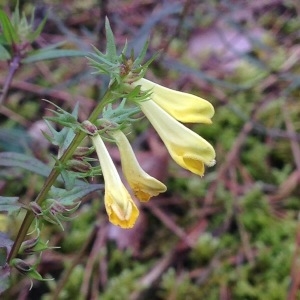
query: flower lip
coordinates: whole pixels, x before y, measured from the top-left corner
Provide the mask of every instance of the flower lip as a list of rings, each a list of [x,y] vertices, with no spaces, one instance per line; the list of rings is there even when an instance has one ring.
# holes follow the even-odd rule
[[[205,168],[204,165],[211,166],[215,164],[215,152],[212,146],[207,141],[197,134],[186,127],[171,116],[152,100],[141,102],[140,107],[153,126],[163,141],[174,161],[182,167],[198,175],[203,176]]]
[[[100,135],[96,134],[97,135],[91,136],[92,141],[98,155],[104,179],[105,185],[105,193],[104,198],[105,206],[110,222],[123,228],[130,228],[134,225],[139,214],[139,212],[130,195],[123,184],[117,171],[110,156]]]
[[[116,130],[109,133],[114,137],[120,152],[121,157],[121,161],[123,173],[127,181],[134,192],[135,195],[139,200],[144,202],[149,200],[152,196],[156,196],[160,193],[164,192],[168,189],[163,183],[146,173],[141,167],[138,162],[136,158],[129,142],[127,138],[123,132],[119,130]]]

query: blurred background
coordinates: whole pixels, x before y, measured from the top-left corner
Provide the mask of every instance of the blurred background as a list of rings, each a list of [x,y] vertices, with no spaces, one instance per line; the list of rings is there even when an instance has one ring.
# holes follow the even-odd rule
[[[34,7],[37,23],[49,14],[44,30],[32,47],[38,49],[61,42],[63,48],[92,51],[91,44],[103,51],[105,46],[104,19],[108,16],[118,45],[121,50],[125,42],[138,54],[146,40],[150,41],[148,57],[160,50],[160,55],[150,67],[145,77],[167,87],[195,94],[208,100],[214,105],[216,112],[211,125],[187,125],[215,146],[218,164],[206,170],[205,176],[201,178],[182,169],[174,163],[146,119],[139,122],[132,129],[131,139],[139,160],[146,170],[168,186],[167,192],[142,205],[139,221],[132,230],[123,230],[108,223],[101,195],[96,193],[83,200],[74,220],[65,224],[65,231],[53,225],[45,226],[42,234],[52,247],[61,247],[43,252],[38,270],[44,276],[54,277],[52,282],[35,282],[31,290],[28,278],[14,274],[11,288],[5,292],[3,299],[91,299],[112,300],[166,299],[171,300],[228,299],[300,299],[300,226],[299,222],[300,194],[299,182],[300,178],[300,88],[300,2],[291,0],[233,1],[120,0],[52,1],[20,1],[20,10],[28,15]],[[84,121],[105,90],[109,79],[94,75],[85,57],[72,57],[38,62],[21,66],[14,78],[7,97],[0,110],[0,150],[30,154],[46,163],[51,163],[51,155],[55,150],[42,135],[41,130],[47,130],[43,119],[50,105],[40,99],[46,98],[68,111],[72,111],[76,103],[80,104],[79,119]],[[0,195],[19,196],[23,204],[34,200],[45,179],[18,168],[0,168]],[[4,222],[1,229],[14,239],[22,221],[22,213]],[[0,62],[0,87],[4,84],[8,71],[7,62]],[[0,0],[0,7],[7,12],[13,12],[16,1]],[[118,151],[110,144],[110,152],[116,164],[120,165]],[[93,183],[101,183],[101,178],[94,178]]]

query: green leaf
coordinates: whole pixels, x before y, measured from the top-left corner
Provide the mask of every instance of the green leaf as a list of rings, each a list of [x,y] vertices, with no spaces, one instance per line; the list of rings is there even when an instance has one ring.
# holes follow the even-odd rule
[[[79,50],[67,49],[53,49],[47,50],[43,49],[41,50],[35,51],[28,54],[26,58],[22,60],[22,63],[31,63],[44,60],[61,58],[68,57],[83,57],[87,55],[87,53]]]
[[[31,42],[33,42],[41,33],[44,27],[47,20],[47,16],[45,16],[41,23],[39,25],[36,30],[28,35],[28,40]],[[33,24],[33,16],[32,14],[32,19],[31,24]]]
[[[0,212],[7,212],[10,214],[20,209],[21,208],[21,204],[18,201],[19,198],[17,197],[4,197],[0,196]]]
[[[8,52],[4,46],[0,44],[0,60],[9,60],[11,57],[10,53]]]
[[[142,50],[136,59],[135,62],[134,61],[136,67],[140,66],[142,63],[146,55],[149,45],[149,38],[145,43]]]
[[[6,290],[9,288],[10,284],[10,267],[8,266],[3,267],[5,268],[0,268],[0,294],[1,294]]]
[[[54,145],[58,146],[59,148],[58,154],[58,158],[60,158],[68,147],[72,141],[75,135],[74,130],[71,128],[64,127],[66,128],[64,128],[60,131],[59,132],[55,130],[47,120],[45,120],[46,124],[47,124],[52,136],[48,135],[49,134],[44,133],[45,137]]]
[[[132,107],[126,108],[125,106],[126,100],[122,100],[122,102],[115,108],[110,104],[108,104],[105,108],[102,113],[103,117],[104,120],[108,120],[119,125],[126,124],[126,123],[134,121],[131,117],[139,112],[140,112],[140,107]],[[97,120],[100,121],[99,123],[101,124],[101,119]]]
[[[96,54],[92,53],[88,59],[91,61],[92,65],[99,66],[101,66],[106,69],[110,66],[110,67],[115,68],[116,66],[116,64],[115,63],[110,61],[108,57],[104,55],[100,52],[94,47],[93,46],[94,50],[97,50],[97,52]],[[92,58],[93,57],[95,58]]]
[[[44,177],[48,177],[52,169],[52,167],[47,166],[47,165],[35,158],[34,157],[23,154],[12,152],[3,152],[1,153],[0,154],[0,166],[13,167],[19,167],[23,169],[27,170]],[[76,185],[89,185],[83,181],[78,179],[75,181]],[[62,176],[58,176],[57,181],[60,182],[64,182],[62,178]]]
[[[65,185],[66,189],[66,190],[70,190],[74,187],[76,178],[77,178],[77,174],[63,169],[61,171],[61,175]]]
[[[19,42],[19,38],[17,35],[17,33],[10,20],[6,14],[3,10],[0,10],[0,23],[2,26],[3,35],[4,35],[6,41],[9,45],[15,44]]]
[[[48,242],[49,241],[45,242],[41,240],[39,238],[38,241],[36,245],[34,246],[32,250],[35,252],[41,252],[45,250],[49,249]]]
[[[108,59],[112,62],[116,60],[117,56],[117,51],[114,36],[108,19],[106,16],[105,22],[106,40],[107,38],[106,52]]]
[[[13,258],[15,259],[12,259],[10,264],[14,267],[20,272],[31,278],[38,280],[44,281],[48,280],[52,280],[52,278],[46,279],[48,278],[43,278],[38,272],[36,269],[37,266],[39,262],[35,262],[35,264],[33,265],[28,263],[23,260],[18,258]]]
[[[60,158],[73,140],[75,135],[74,130],[79,127],[77,120],[79,106],[78,102],[75,106],[72,114],[69,113],[56,106],[56,105],[50,102],[52,104],[60,111],[53,111],[58,117],[47,117],[45,121],[48,126],[52,136],[46,134],[46,138],[50,141],[55,145],[59,147],[58,158]],[[60,131],[56,131],[53,127],[47,120],[49,120],[67,127],[65,127]]]
[[[76,117],[71,114],[60,109],[59,109],[61,112],[49,109],[49,111],[53,112],[53,113],[58,116],[54,117],[45,117],[45,119],[61,125],[64,126],[66,126],[70,128],[74,128],[74,129],[78,126],[77,117],[76,115]]]
[[[58,146],[59,148],[59,153],[58,157],[61,157],[72,141],[75,135],[75,134],[72,128],[68,128],[66,127],[61,130],[62,131],[56,132],[53,131],[50,133],[54,134],[53,139],[53,144]],[[48,125],[48,122],[47,123]]]
[[[36,270],[36,266],[33,267],[27,272],[26,273],[30,278],[41,281],[45,281],[54,280],[54,278],[43,278],[40,273]]]
[[[47,46],[43,47],[43,49],[37,50],[30,52],[33,53],[40,52],[41,50],[48,51],[52,50],[57,49],[65,45],[66,45],[67,41],[61,41],[54,44],[51,44]]]
[[[64,189],[59,188],[52,186],[51,189],[49,193],[51,197],[58,200],[58,201],[64,205],[69,206],[73,205],[81,199],[89,194],[98,190],[103,190],[103,185],[101,184],[87,184],[85,185],[75,186],[75,187],[68,191]]]
[[[27,155],[13,152],[3,152],[1,153],[0,154],[0,166],[13,167],[19,167],[27,170],[42,176],[47,177],[51,171],[52,168],[51,168],[42,162],[35,158]]]

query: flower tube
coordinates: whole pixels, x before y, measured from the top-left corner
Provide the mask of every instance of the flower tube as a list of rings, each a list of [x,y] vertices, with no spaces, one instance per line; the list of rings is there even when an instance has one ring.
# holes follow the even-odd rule
[[[170,89],[143,78],[131,83],[132,87],[141,86],[141,91],[148,91],[152,92],[150,97],[153,101],[167,112],[176,119],[181,122],[188,123],[205,123],[209,124],[213,122],[210,121],[214,114],[214,109],[211,103],[201,98],[194,95]]]
[[[135,196],[141,201],[148,201],[152,196],[156,196],[160,193],[165,192],[167,189],[165,185],[156,179],[145,172],[141,167],[138,162],[131,146],[127,138],[124,133],[120,130],[109,132],[115,140],[119,149],[121,157],[122,170],[125,177],[130,186],[134,192]]]
[[[109,217],[110,222],[123,228],[130,228],[134,225],[139,214],[139,212],[130,195],[123,184],[112,160],[110,156],[100,135],[96,134],[96,135],[91,136],[92,141],[97,153],[100,163],[104,179],[105,189],[104,201],[106,210]]]
[[[203,176],[205,169],[204,165],[211,166],[215,165],[215,152],[212,146],[204,139],[186,127],[171,116],[152,100],[140,102],[140,106],[143,112],[151,123],[163,141],[174,161],[182,167],[198,175]]]

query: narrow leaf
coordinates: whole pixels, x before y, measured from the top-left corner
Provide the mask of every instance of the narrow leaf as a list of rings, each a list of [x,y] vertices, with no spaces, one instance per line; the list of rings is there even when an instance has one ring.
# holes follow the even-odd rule
[[[29,41],[32,42],[40,35],[44,27],[47,20],[47,16],[46,15],[35,31],[31,33],[28,37]]]
[[[62,171],[61,169],[61,175],[65,185],[67,191],[73,189],[77,175],[74,173],[63,169]]]
[[[5,47],[0,44],[0,60],[9,60],[11,57],[10,53],[7,51]]]
[[[17,197],[4,197],[0,196],[0,212],[8,212],[9,214],[14,212],[20,209],[21,208],[21,204],[18,201],[19,198]]]
[[[146,55],[149,45],[149,38],[145,43],[142,49],[142,50],[136,59],[135,62],[136,67],[137,67],[142,64],[143,61]]]
[[[106,18],[105,21],[105,27],[107,43],[106,50],[107,57],[108,57],[110,61],[114,62],[117,56],[117,51],[114,37],[108,18]]]
[[[55,280],[52,278],[43,278],[39,272],[35,269],[35,267],[33,268],[28,272],[25,274],[27,275],[31,278],[37,280],[44,281]]]
[[[42,162],[35,158],[27,155],[18,153],[10,152],[4,152],[0,153],[0,166],[13,167],[19,167],[27,170],[42,176],[47,177],[51,171],[52,168],[51,168]]]
[[[87,184],[85,185],[81,186],[76,186],[72,189],[68,191],[64,189],[58,188],[52,186],[50,192],[50,196],[55,199],[59,199],[60,200],[58,201],[64,205],[69,206],[73,205],[87,195],[98,190],[102,190],[104,185],[100,184]]]
[[[58,111],[53,111],[58,117],[47,117],[46,122],[51,132],[52,137],[47,136],[55,146],[56,144],[59,148],[59,153],[58,158],[60,158],[73,140],[75,135],[74,130],[78,124],[77,119],[79,106],[78,102],[75,106],[72,114],[69,113],[56,106],[56,105],[48,101],[46,101],[57,107]],[[49,120],[68,127],[64,127],[61,131],[56,131],[52,126],[47,120]]]
[[[26,58],[21,61],[24,63],[30,63],[45,60],[61,58],[68,57],[82,57],[86,56],[86,52],[81,51],[77,50],[67,49],[59,49],[43,50],[45,49],[33,52],[26,57]]]
[[[6,14],[3,10],[0,10],[0,24],[2,25],[2,29],[4,37],[5,37],[6,41],[9,45],[13,45],[11,44],[16,43],[19,41],[16,31],[7,15]]]

